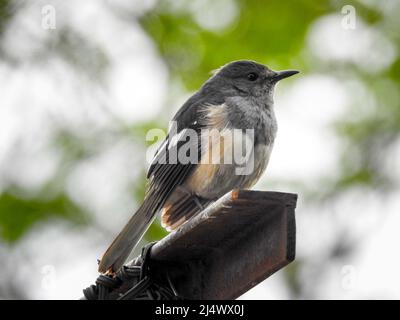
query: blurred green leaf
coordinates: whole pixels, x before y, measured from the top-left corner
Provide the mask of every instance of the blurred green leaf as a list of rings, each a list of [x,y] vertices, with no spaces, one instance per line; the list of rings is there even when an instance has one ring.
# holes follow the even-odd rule
[[[15,11],[13,7],[13,5],[10,0],[0,0],[0,36],[1,36],[5,29],[9,20],[10,20],[13,15],[13,14]]]
[[[151,241],[156,241],[161,239],[167,235],[168,233],[162,226],[161,228],[160,222],[156,220],[157,221],[153,222],[147,231],[144,236],[144,240],[145,239],[150,242]]]
[[[192,15],[188,10],[172,11],[163,3],[142,17],[140,21],[143,27],[155,41],[159,50],[173,73],[181,77],[189,90],[194,90],[198,88],[209,74],[210,71],[232,60],[251,59],[269,64],[274,63],[271,67],[276,68],[288,67],[293,65],[292,60],[303,49],[305,37],[309,26],[315,19],[333,9],[330,1],[258,1],[254,0],[246,1],[242,0],[236,2],[241,12],[232,26],[221,32],[212,32],[201,28],[194,20]]]
[[[63,157],[66,161],[71,162],[75,162],[86,158],[94,154],[92,150],[97,144],[91,143],[85,143],[82,138],[75,133],[69,130],[60,129],[58,133],[55,135],[53,143],[55,147],[63,153]]]
[[[47,221],[54,218],[61,219],[82,225],[88,223],[88,218],[84,213],[65,193],[49,199],[42,197],[27,198],[10,192],[7,192],[0,195],[0,235],[3,240],[10,243],[17,241],[33,226],[39,222]]]
[[[124,132],[129,136],[134,138],[138,141],[143,141],[145,147],[146,146],[147,147],[157,142],[158,141],[146,141],[146,136],[149,131],[153,129],[159,129],[163,130],[165,134],[167,133],[167,129],[165,123],[161,123],[155,119],[156,120],[150,121],[140,122],[129,125],[124,128]]]
[[[294,299],[297,297],[301,296],[302,291],[303,287],[300,276],[301,267],[303,262],[299,259],[297,259],[289,264],[289,265],[285,267],[283,274],[285,278],[287,284],[290,289],[290,292],[292,296],[291,298]]]

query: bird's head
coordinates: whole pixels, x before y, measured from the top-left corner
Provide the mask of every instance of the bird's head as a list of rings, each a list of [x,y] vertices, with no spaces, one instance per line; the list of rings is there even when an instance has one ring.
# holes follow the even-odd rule
[[[222,90],[229,94],[235,95],[261,97],[267,95],[272,95],[275,84],[281,80],[296,74],[300,72],[294,70],[276,71],[271,70],[266,66],[253,61],[245,60],[231,62],[214,71],[214,76],[208,80],[208,85],[213,86],[220,90]]]

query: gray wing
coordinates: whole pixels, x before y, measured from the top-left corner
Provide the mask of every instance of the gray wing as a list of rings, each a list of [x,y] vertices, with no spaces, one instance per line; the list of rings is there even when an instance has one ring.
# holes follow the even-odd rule
[[[156,215],[164,205],[167,200],[174,191],[176,191],[178,186],[182,184],[195,167],[197,163],[169,163],[168,159],[171,148],[178,148],[186,142],[186,140],[179,141],[175,144],[171,143],[172,139],[167,138],[158,151],[148,171],[149,184],[145,199],[141,205],[109,247],[104,254],[99,264],[99,272],[113,271],[114,272],[120,269],[134,247],[150,225]],[[198,111],[201,106],[205,104],[212,104],[215,99],[207,98],[207,95],[197,93],[185,103],[173,119],[178,122],[177,134],[184,133],[184,130],[193,129],[198,133],[200,132],[202,120],[198,119],[200,115]],[[167,161],[160,163],[161,156],[165,156]],[[202,149],[199,142],[197,148]]]
[[[171,194],[178,186],[183,184],[185,180],[193,170],[197,164],[191,163],[184,164],[179,162],[170,164],[169,152],[176,152],[181,146],[189,141],[188,139],[178,140],[176,144],[174,140],[169,133],[166,139],[158,150],[148,170],[147,177],[149,179],[146,197],[152,197],[151,202],[153,202],[153,208],[157,210],[161,209],[165,202]],[[177,124],[177,133],[184,136],[185,130],[190,129],[195,131],[200,138],[200,132],[204,125],[200,118],[201,114],[198,110],[206,104],[222,104],[223,98],[214,94],[210,96],[198,92],[194,95],[182,106],[173,119]],[[198,157],[201,156],[201,138],[191,143],[197,143]],[[196,162],[199,163],[200,159],[199,157]]]

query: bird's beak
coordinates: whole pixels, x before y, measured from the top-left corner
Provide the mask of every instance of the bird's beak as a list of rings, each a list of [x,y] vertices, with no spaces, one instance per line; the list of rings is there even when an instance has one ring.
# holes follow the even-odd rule
[[[299,71],[295,70],[286,70],[282,71],[277,71],[275,75],[274,74],[273,79],[276,83],[277,82],[281,80],[289,77],[299,73]]]

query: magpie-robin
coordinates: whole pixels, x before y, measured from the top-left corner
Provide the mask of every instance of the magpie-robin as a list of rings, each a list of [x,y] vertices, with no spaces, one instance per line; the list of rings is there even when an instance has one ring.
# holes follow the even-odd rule
[[[277,130],[277,124],[273,107],[273,93],[275,85],[278,81],[298,73],[298,71],[284,71],[276,72],[261,64],[251,61],[242,60],[229,63],[217,70],[211,78],[207,80],[199,90],[185,102],[173,118],[175,130],[170,129],[167,138],[158,150],[148,171],[148,189],[142,204],[104,254],[99,264],[99,271],[112,273],[119,270],[156,215],[161,211],[162,225],[172,231],[201,211],[205,207],[232,189],[249,188],[255,184],[265,170],[269,160]],[[243,168],[243,163],[239,164],[227,156],[238,144],[243,145],[243,140],[246,144],[250,141],[251,157],[246,158],[246,168],[251,170],[237,171]],[[214,141],[215,132],[219,133],[221,139],[216,143],[209,143],[210,139]],[[247,132],[238,139],[235,135],[236,130]],[[181,155],[186,155],[192,151],[191,162]],[[219,161],[214,161],[214,154],[219,155]],[[177,153],[177,157],[171,156],[172,152]],[[196,136],[190,135],[194,132]]]

